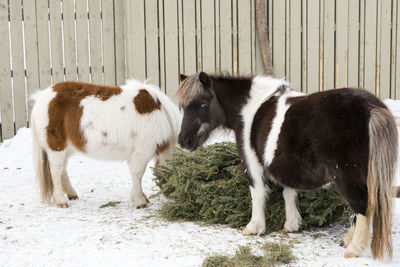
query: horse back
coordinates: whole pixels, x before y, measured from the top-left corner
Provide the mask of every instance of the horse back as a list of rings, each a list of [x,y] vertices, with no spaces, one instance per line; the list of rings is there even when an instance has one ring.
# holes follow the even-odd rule
[[[46,89],[50,93],[43,93],[44,97],[48,98],[47,102],[42,100],[38,102],[46,103],[48,108],[36,107],[39,112],[33,112],[32,118],[36,120],[46,117],[48,122],[40,124],[46,139],[46,144],[42,144],[54,151],[62,151],[69,147],[74,150],[78,150],[96,158],[109,159],[127,159],[136,143],[146,143],[142,140],[150,139],[149,144],[145,144],[149,150],[156,150],[157,146],[168,141],[172,133],[167,117],[158,98],[158,92],[149,86],[136,81],[131,81],[126,85],[117,87],[74,82],[63,82]]]

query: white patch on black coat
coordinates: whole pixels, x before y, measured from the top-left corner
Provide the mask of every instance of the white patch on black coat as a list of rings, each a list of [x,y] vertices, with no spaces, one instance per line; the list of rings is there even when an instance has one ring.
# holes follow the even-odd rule
[[[253,181],[253,185],[250,188],[252,199],[252,216],[251,220],[243,232],[245,234],[259,234],[265,232],[265,216],[264,207],[267,194],[269,190],[268,186],[264,184],[263,177],[263,173],[264,167],[259,162],[255,151],[251,146],[250,138],[251,136],[251,128],[256,112],[263,103],[275,93],[277,89],[283,85],[287,86],[287,83],[283,79],[281,80],[270,77],[257,76],[253,80],[249,98],[242,110],[243,126],[243,147],[244,155],[248,170]]]

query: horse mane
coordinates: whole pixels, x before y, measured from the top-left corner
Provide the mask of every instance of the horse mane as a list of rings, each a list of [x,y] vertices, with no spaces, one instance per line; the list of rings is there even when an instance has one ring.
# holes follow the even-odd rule
[[[180,84],[176,94],[179,100],[179,106],[183,107],[187,106],[193,99],[207,95],[207,93],[199,79],[200,72],[189,76],[184,80]],[[232,80],[253,79],[253,76],[249,75],[248,76],[244,75],[233,75],[228,72],[221,72],[223,71],[217,73],[207,74],[215,80],[223,79]]]
[[[203,86],[199,79],[199,72],[188,77],[180,83],[178,90],[176,94],[179,100],[179,104],[182,108],[183,107],[187,106],[191,100],[198,97],[206,95],[206,91],[205,91]]]

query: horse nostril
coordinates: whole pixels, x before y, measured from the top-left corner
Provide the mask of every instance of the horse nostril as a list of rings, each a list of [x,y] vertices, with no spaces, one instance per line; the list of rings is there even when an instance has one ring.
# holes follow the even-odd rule
[[[193,139],[192,138],[188,138],[185,143],[186,143],[187,148],[188,147],[191,147],[193,144]]]

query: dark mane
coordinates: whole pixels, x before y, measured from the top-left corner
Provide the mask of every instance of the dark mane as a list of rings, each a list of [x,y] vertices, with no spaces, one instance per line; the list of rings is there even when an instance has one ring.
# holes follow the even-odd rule
[[[200,97],[205,96],[207,93],[199,79],[200,72],[192,75],[188,77],[180,83],[176,96],[178,97],[180,106],[184,107],[194,99]],[[250,80],[254,77],[250,75],[242,75],[244,76],[237,75],[233,75],[227,72],[221,72],[217,73],[209,74],[209,75],[214,81],[225,80],[235,81],[246,80],[250,79]]]

